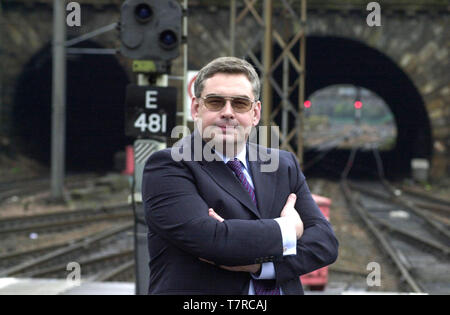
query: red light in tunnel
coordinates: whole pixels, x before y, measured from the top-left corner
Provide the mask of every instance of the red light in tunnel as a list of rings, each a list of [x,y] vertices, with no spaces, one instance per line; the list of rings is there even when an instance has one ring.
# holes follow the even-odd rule
[[[305,101],[304,102],[304,107],[306,108],[310,108],[311,106],[311,101],[307,100]]]
[[[356,109],[361,109],[363,105],[361,101],[355,101],[354,106]]]

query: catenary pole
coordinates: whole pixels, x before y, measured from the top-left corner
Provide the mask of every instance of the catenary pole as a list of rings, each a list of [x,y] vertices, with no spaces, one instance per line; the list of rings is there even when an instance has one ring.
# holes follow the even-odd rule
[[[270,82],[270,78],[272,74],[270,70],[273,60],[272,61],[273,55],[273,44],[272,40],[273,36],[272,22],[273,8],[273,4],[272,0],[264,0],[264,10],[263,14],[265,26],[264,32],[263,51],[263,63],[264,71],[263,75],[262,98],[262,119],[263,125],[270,129],[271,123],[270,115],[272,111],[272,87]],[[267,136],[264,145],[270,148],[270,136]],[[267,135],[269,135],[269,129]]]
[[[66,66],[65,43],[66,34],[65,7],[65,0],[54,0],[53,5],[53,65],[52,88],[52,120],[51,153],[51,197],[55,200],[63,200],[64,179],[65,167],[65,160],[66,102]]]

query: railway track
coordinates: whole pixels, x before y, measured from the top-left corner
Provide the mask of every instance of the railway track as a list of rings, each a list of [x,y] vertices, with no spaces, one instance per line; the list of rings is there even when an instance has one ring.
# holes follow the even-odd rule
[[[99,232],[64,243],[46,247],[31,250],[5,254],[0,256],[0,277],[9,277],[13,276],[24,277],[67,277],[67,272],[66,267],[69,262],[76,262],[80,265],[83,278],[100,278],[109,279],[104,277],[105,273],[111,273],[112,270],[117,269],[117,265],[122,266],[132,260],[133,252],[133,222],[127,222]]]
[[[374,147],[380,146],[393,136],[390,133],[383,130],[378,131],[375,135],[369,130],[362,129],[358,126],[354,126],[350,129],[346,128],[340,128],[331,133],[329,131],[317,134],[313,141],[309,141],[310,149],[306,151],[306,153],[316,151],[317,153],[313,158],[305,163],[301,168],[304,172],[323,160],[332,152],[336,150],[354,147],[362,147],[370,151]],[[343,171],[339,170],[338,175]]]
[[[39,232],[41,231],[46,233],[78,226],[105,220],[114,220],[126,218],[132,218],[133,214],[130,205],[125,204],[107,207],[101,207],[94,209],[81,209],[69,211],[63,211],[27,216],[12,217],[0,219],[0,237],[5,238],[9,235],[14,237],[20,234],[32,232]]]
[[[0,182],[0,205],[8,200],[12,198],[18,198],[26,196],[48,190],[50,186],[50,178],[46,177],[37,177],[39,178],[34,178],[15,181],[4,182]],[[66,186],[69,188],[73,188],[82,187],[85,185],[86,181],[94,179],[96,176],[93,174],[81,174],[77,175],[71,175],[66,177]]]
[[[347,166],[342,175],[341,188],[350,208],[356,212],[385,252],[390,258],[399,272],[403,281],[407,286],[406,290],[418,293],[443,294],[450,294],[450,276],[448,272],[450,268],[450,238],[448,221],[442,218],[442,213],[448,218],[449,206],[444,202],[426,200],[417,196],[413,199],[405,195],[397,188],[393,186],[384,179],[380,170],[380,180],[373,182],[350,182],[347,177],[356,154],[356,148],[350,156]],[[441,216],[433,216],[429,213],[439,211]]]
[[[354,129],[348,130],[340,129],[337,134],[330,135],[326,133],[325,137],[320,137],[319,142],[315,143],[314,150],[319,153],[310,161],[303,166],[303,171],[307,170],[322,160],[328,154],[339,147],[342,143],[350,141],[360,136],[360,134],[357,128],[352,128]]]
[[[66,278],[68,274],[67,267],[69,262],[75,262],[79,264],[81,269],[81,276],[83,280],[103,281],[113,280],[124,281],[134,281],[134,256],[133,211],[131,205],[127,203],[92,208],[55,211],[39,214],[0,218],[0,237],[2,244],[0,251],[0,277]],[[12,199],[38,195],[49,190],[50,182],[48,178],[34,178],[10,182],[0,182],[0,205]],[[67,176],[66,188],[71,189],[84,189],[98,186],[111,185],[109,181],[91,174]],[[40,240],[35,242],[32,236]]]
[[[134,249],[132,248],[118,251],[81,259],[76,262],[80,265],[82,273],[84,279],[92,281],[108,281],[113,280],[123,273],[129,272],[134,266]],[[50,278],[65,278],[67,275],[67,266],[64,262],[50,267],[44,268],[31,272],[26,273],[23,275],[27,277]]]

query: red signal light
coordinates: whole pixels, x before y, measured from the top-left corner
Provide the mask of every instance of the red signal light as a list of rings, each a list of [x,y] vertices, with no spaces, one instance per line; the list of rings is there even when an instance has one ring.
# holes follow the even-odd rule
[[[310,108],[311,106],[311,101],[307,100],[305,101],[304,102],[304,107],[306,108]]]
[[[355,101],[354,105],[355,109],[361,109],[363,105],[364,104],[360,101]]]

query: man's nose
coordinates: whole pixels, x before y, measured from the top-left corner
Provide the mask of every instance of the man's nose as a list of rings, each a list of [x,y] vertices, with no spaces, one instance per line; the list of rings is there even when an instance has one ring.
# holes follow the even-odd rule
[[[225,105],[222,109],[221,112],[221,116],[224,117],[232,118],[235,115],[234,110],[231,104],[231,102],[230,100],[226,100],[226,104]]]

